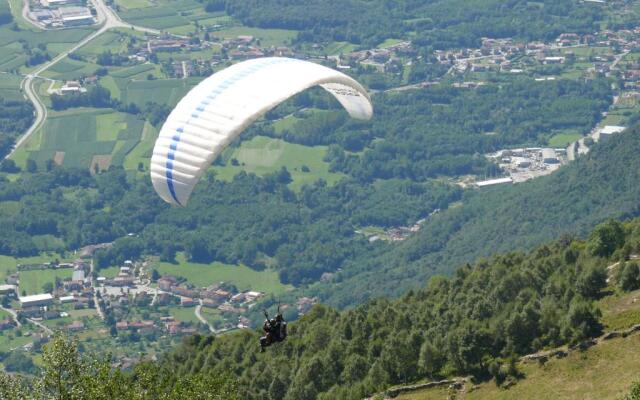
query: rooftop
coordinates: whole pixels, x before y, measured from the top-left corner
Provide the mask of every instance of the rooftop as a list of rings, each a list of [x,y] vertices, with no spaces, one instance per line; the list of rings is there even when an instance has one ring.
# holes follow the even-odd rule
[[[19,301],[22,303],[27,302],[41,301],[48,300],[53,300],[53,296],[52,295],[48,293],[43,293],[45,294],[28,295],[30,296],[19,297]]]
[[[627,128],[623,126],[608,125],[603,127],[600,131],[601,134],[612,134],[619,133],[625,130]]]
[[[476,185],[479,187],[489,186],[497,184],[510,183],[512,183],[512,178],[508,177],[504,177],[506,178],[501,178],[495,179],[476,182]]]

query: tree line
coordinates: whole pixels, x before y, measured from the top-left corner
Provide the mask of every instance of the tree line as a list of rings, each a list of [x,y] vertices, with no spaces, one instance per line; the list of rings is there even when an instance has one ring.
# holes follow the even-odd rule
[[[30,102],[23,100],[8,100],[0,97],[0,159],[3,159],[12,149],[16,139],[20,135],[31,125],[34,119],[34,110],[33,106]],[[3,168],[0,162],[0,170]]]
[[[332,41],[347,41],[359,45],[363,48],[372,48],[389,38],[403,38],[416,35],[415,44],[427,50],[463,47],[479,47],[481,37],[501,38],[512,37],[528,40],[552,40],[564,32],[589,33],[599,29],[599,23],[605,18],[597,7],[568,0],[531,2],[523,0],[513,0],[506,3],[499,0],[459,0],[451,1],[439,0],[426,2],[417,0],[398,2],[373,1],[365,2],[354,0],[341,1],[263,0],[240,1],[236,0],[211,0],[206,3],[205,10],[209,12],[225,11],[249,26],[299,30],[296,42],[301,43],[324,43]]]

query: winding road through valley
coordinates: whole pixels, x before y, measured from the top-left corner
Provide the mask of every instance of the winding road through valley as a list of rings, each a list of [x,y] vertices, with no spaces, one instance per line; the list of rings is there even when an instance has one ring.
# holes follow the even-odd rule
[[[46,107],[39,97],[34,87],[34,81],[39,75],[59,62],[73,52],[90,42],[110,29],[125,28],[153,34],[160,34],[160,31],[130,24],[122,21],[116,13],[104,3],[104,0],[91,0],[95,7],[100,28],[86,37],[74,46],[62,52],[51,60],[25,76],[21,84],[21,88],[26,95],[27,99],[33,103],[36,117],[34,122],[25,133],[17,141],[13,149],[5,158],[10,158],[20,146],[21,146],[28,140],[30,136],[40,128],[44,122],[47,116],[47,111]]]

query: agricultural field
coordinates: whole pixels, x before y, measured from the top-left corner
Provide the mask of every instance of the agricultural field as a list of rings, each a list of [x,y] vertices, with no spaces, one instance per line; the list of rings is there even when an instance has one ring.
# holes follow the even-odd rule
[[[57,259],[61,262],[66,262],[71,261],[71,257],[62,257],[58,254],[54,253],[48,253],[44,252],[39,255],[32,257],[17,258],[9,256],[0,255],[0,282],[4,282],[5,278],[9,275],[17,272],[17,264],[33,264],[50,262]],[[2,202],[0,206],[5,204],[7,202]]]
[[[172,306],[170,307],[165,307],[159,308],[159,311],[164,313],[165,312],[169,315],[173,316],[176,320],[185,322],[189,322],[197,325],[201,323],[198,319],[195,314],[195,307],[190,307]]]
[[[85,76],[93,75],[100,66],[94,63],[85,61],[75,60],[65,58],[54,65],[41,75],[56,80],[75,80]]]
[[[248,141],[243,141],[239,147],[228,149],[224,156],[227,163],[224,167],[216,166],[215,170],[219,179],[230,180],[241,171],[263,175],[273,172],[286,167],[290,173],[293,181],[290,185],[295,191],[305,184],[310,184],[322,178],[330,184],[342,179],[342,174],[329,172],[329,164],[322,160],[327,150],[327,146],[316,146],[312,147],[289,143],[279,139],[258,136]],[[237,165],[232,165],[234,159],[237,160]],[[306,165],[308,172],[302,171]]]
[[[249,35],[260,41],[260,45],[263,47],[278,46],[288,45],[296,37],[298,32],[293,30],[275,29],[267,29],[239,26],[235,26],[214,32],[214,37],[225,38],[234,38],[240,35]]]
[[[153,3],[148,0],[117,0],[116,3],[118,7],[120,17],[124,20],[137,25],[171,32],[177,34],[186,34],[196,31],[196,25],[194,21],[211,16],[205,12],[203,4],[193,0],[178,0],[174,1],[164,0],[154,1]]]
[[[47,53],[53,58],[63,50],[70,47],[92,32],[92,30],[87,28],[83,28],[54,31],[41,31],[23,30],[15,31],[11,29],[9,25],[0,26],[0,71],[17,71],[24,73],[32,70],[37,67],[26,67],[25,63],[29,57],[25,54],[25,47],[31,49],[35,49],[39,46],[45,48]]]
[[[323,49],[321,52],[328,55],[347,54],[354,51],[357,47],[357,45],[347,42],[332,42]]]
[[[241,291],[250,289],[260,291],[267,293],[281,293],[287,290],[289,287],[280,283],[278,275],[275,271],[266,270],[262,271],[256,271],[242,265],[230,265],[217,262],[209,264],[194,263],[187,261],[184,253],[178,253],[176,257],[177,264],[173,264],[164,262],[156,262],[151,269],[155,269],[162,275],[170,275],[183,277],[190,283],[198,287],[207,287],[213,284],[223,281],[233,284]]]
[[[20,84],[22,80],[21,76],[12,74],[2,73],[0,76],[0,98],[4,98],[6,100],[16,101],[23,100],[23,95],[20,89]]]
[[[194,0],[115,0],[121,18],[134,24],[165,31],[179,35],[188,35],[195,32],[200,28],[212,29],[237,24],[235,20],[223,12],[207,13],[204,8],[204,3]]]
[[[548,140],[548,146],[555,148],[565,147],[569,144],[578,140],[583,136],[579,133],[573,132],[558,132]]]
[[[173,106],[192,88],[202,79],[200,78],[189,78],[187,79],[173,79],[146,81],[147,80],[133,81],[124,81],[119,79],[115,79],[115,83],[118,87],[120,92],[120,99],[124,104],[134,103],[141,106],[151,101],[162,104]],[[118,75],[113,78],[120,78]]]
[[[137,145],[126,155],[123,166],[127,170],[138,170],[139,163],[143,163],[144,171],[148,171],[154,144],[158,134],[158,130],[148,122],[145,122],[141,138]],[[142,175],[147,173],[140,171]]]
[[[50,112],[49,117],[43,127],[21,150],[26,153],[26,157],[15,157],[17,163],[26,163],[26,158],[33,159],[39,167],[43,167],[47,160],[52,159],[59,165],[96,169],[106,169],[111,165],[122,165],[126,156],[138,143],[141,137],[145,122],[132,115],[113,111],[108,109],[97,109],[85,108],[62,112]]]
[[[48,282],[55,283],[57,277],[61,280],[67,278],[71,278],[73,271],[70,267],[63,269],[49,269],[41,270],[23,271],[19,272],[19,290],[21,294],[24,292],[29,295],[42,293],[44,284]]]
[[[97,271],[99,277],[114,278],[117,276],[120,271],[120,267],[114,266],[110,266],[112,267],[102,268]]]

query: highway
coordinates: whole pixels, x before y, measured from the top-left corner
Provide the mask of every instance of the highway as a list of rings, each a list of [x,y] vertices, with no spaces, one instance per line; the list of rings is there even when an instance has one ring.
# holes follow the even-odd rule
[[[28,140],[30,136],[40,128],[44,122],[47,116],[47,111],[45,106],[38,96],[34,88],[34,79],[72,53],[90,42],[110,29],[123,28],[133,29],[138,31],[155,34],[160,34],[160,31],[143,27],[136,26],[122,21],[117,14],[104,3],[104,0],[91,0],[95,7],[100,28],[86,37],[74,46],[64,51],[26,76],[21,83],[21,89],[24,90],[27,99],[33,103],[36,117],[34,122],[25,133],[17,141],[13,149],[5,158],[10,158],[20,146],[21,146]]]

